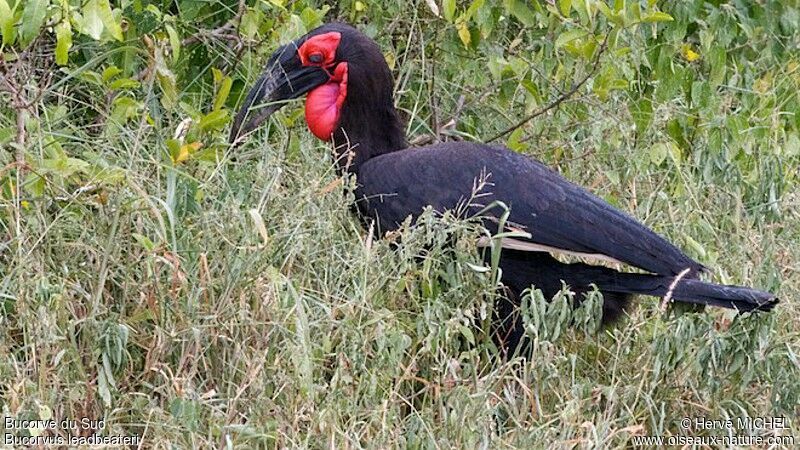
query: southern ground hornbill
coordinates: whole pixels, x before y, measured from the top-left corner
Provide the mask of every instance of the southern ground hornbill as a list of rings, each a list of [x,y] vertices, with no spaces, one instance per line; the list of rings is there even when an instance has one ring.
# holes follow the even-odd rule
[[[617,318],[632,294],[645,294],[681,302],[732,308],[740,311],[769,310],[778,302],[775,295],[746,287],[716,285],[697,278],[706,269],[659,235],[537,161],[503,147],[464,142],[444,143],[409,149],[393,100],[393,78],[377,43],[346,24],[327,24],[278,49],[269,59],[266,70],[249,93],[233,124],[229,141],[235,145],[288,100],[307,94],[305,115],[310,131],[321,140],[331,141],[339,169],[357,176],[356,198],[359,213],[368,221],[373,219],[382,233],[395,229],[409,216],[419,215],[428,205],[440,212],[460,207],[469,214],[482,214],[482,224],[492,232],[498,232],[499,201],[509,208],[508,223],[519,237],[503,239],[500,266],[508,298],[496,308],[502,323],[496,331],[506,349],[514,349],[525,333],[516,311],[522,291],[533,285],[550,298],[562,288],[562,281],[578,293],[589,291],[594,284],[604,294],[604,322]],[[623,273],[604,266],[561,262],[550,255],[559,253],[626,264],[650,273]],[[474,196],[478,179],[486,180],[483,191]]]

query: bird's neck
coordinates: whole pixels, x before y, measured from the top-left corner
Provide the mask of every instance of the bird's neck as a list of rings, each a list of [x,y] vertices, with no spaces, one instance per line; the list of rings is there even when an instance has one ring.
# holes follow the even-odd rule
[[[334,152],[340,173],[349,172],[357,175],[362,164],[372,158],[388,153],[404,149],[408,146],[403,124],[394,105],[392,96],[382,96],[355,98],[351,95],[343,106],[337,130],[333,135]]]

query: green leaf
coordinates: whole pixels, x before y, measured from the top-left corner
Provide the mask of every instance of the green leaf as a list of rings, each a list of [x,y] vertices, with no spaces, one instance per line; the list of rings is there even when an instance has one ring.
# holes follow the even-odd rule
[[[669,143],[663,142],[658,143],[650,147],[649,152],[650,161],[653,165],[658,166],[665,160],[669,152]]]
[[[461,333],[467,340],[470,344],[474,345],[475,343],[475,338],[473,333],[469,326],[461,325],[460,324],[459,329]]]
[[[569,16],[572,4],[572,0],[559,0],[558,3],[559,9],[563,16]]]
[[[155,53],[155,62],[156,76],[159,86],[164,94],[160,99],[162,104],[167,110],[171,110],[177,104],[178,96],[177,82],[174,74],[167,66],[164,60],[164,57],[161,51],[157,49]]]
[[[82,15],[77,15],[76,19],[79,25],[78,28],[80,32],[87,35],[96,40],[99,40],[102,34],[103,28],[103,23],[100,17],[94,0],[90,0],[83,9]]]
[[[470,46],[471,40],[471,35],[468,26],[463,21],[457,25],[458,34],[460,39],[466,48]]]
[[[174,139],[168,139],[164,142],[167,148],[170,156],[173,161],[177,160],[179,156],[181,148],[181,144],[178,140]]]
[[[4,46],[9,46],[13,44],[16,38],[16,31],[14,27],[15,20],[14,16],[16,5],[14,10],[12,10],[6,0],[0,0],[0,33],[2,33],[2,42]]]
[[[16,127],[0,127],[0,145],[4,145],[10,142],[16,135]]]
[[[663,12],[657,11],[649,14],[643,17],[642,17],[641,21],[646,23],[663,22],[667,22],[675,20],[672,16]]]
[[[90,70],[86,70],[77,74],[77,78],[81,80],[98,86],[102,86],[103,84],[102,80],[101,75],[96,72]]]
[[[708,58],[706,59],[711,67],[711,70],[709,76],[709,80],[712,86],[715,87],[723,83],[725,79],[727,68],[726,61],[727,63],[727,53],[725,48],[715,44],[708,53]]]
[[[228,111],[224,110],[215,110],[204,116],[200,119],[199,124],[200,129],[203,131],[219,130],[227,124],[228,120]]]
[[[786,156],[791,157],[795,156],[800,155],[800,138],[797,133],[790,133],[786,138],[783,148],[783,152]]]
[[[215,85],[220,83],[224,77],[224,73],[219,69],[218,69],[214,67],[211,68],[213,79],[213,81]]]
[[[120,41],[123,39],[121,27],[116,21],[113,15],[109,0],[89,0],[82,10],[83,14],[81,32],[91,37],[96,40],[100,40],[104,29],[115,39]]]
[[[165,27],[168,35],[171,48],[172,52],[172,61],[177,62],[180,56],[181,40],[176,30],[170,25],[166,23]]]
[[[609,20],[613,23],[619,26],[625,26],[625,20],[623,16],[619,12],[613,11],[603,2],[597,2],[595,5],[600,12]]]
[[[674,162],[676,166],[680,165],[682,158],[681,149],[673,142],[660,142],[653,145],[649,150],[650,161],[653,165],[657,166],[663,163],[668,156]]]
[[[310,30],[317,27],[321,25],[324,18],[330,8],[330,5],[323,5],[320,9],[315,9],[310,7],[306,7],[300,14],[300,18],[306,30]]]
[[[255,39],[261,25],[261,24],[265,22],[264,15],[259,9],[248,9],[242,17],[239,32],[242,36],[248,39]]]
[[[230,93],[233,81],[231,77],[227,76],[221,79],[221,81],[219,84],[219,88],[214,101],[213,110],[220,110],[224,105]]]
[[[525,2],[518,0],[504,0],[503,4],[506,10],[515,17],[527,27],[533,27],[537,21],[534,12],[527,6]]]
[[[26,177],[24,185],[26,190],[31,196],[36,197],[40,197],[44,195],[46,186],[46,179],[40,175],[34,172],[30,172]]]
[[[485,0],[474,0],[470,5],[466,11],[463,16],[464,21],[469,21],[478,10],[484,6]]]
[[[629,85],[629,84],[628,80],[619,78],[615,78],[617,79],[613,79],[609,85],[609,89],[618,90],[627,89]]]
[[[56,38],[56,48],[55,52],[56,60],[56,64],[61,66],[66,65],[68,61],[69,51],[72,46],[72,29],[69,20],[64,20],[55,26]]]
[[[104,352],[102,355],[103,368],[105,372],[107,381],[112,388],[116,389],[116,383],[113,376],[113,371],[111,367],[111,363],[108,354]]]
[[[112,78],[116,77],[118,75],[123,71],[116,66],[112,65],[103,70],[102,74],[102,78],[103,82],[107,82]]]
[[[443,13],[444,17],[448,22],[452,22],[454,17],[456,6],[456,0],[443,0]]]
[[[47,14],[47,9],[49,5],[49,0],[27,0],[24,4],[24,8],[21,19],[21,23],[19,35],[19,45],[23,48],[27,47],[39,34],[40,30],[44,24]]]
[[[204,148],[198,151],[192,155],[193,159],[197,161],[207,162],[214,163],[218,162],[219,158],[218,153],[220,154],[224,153],[224,150],[220,150],[217,146],[209,146],[211,147]],[[199,194],[202,191],[198,191]]]
[[[115,98],[112,105],[112,109],[111,118],[116,122],[121,124],[126,122],[137,115],[140,104],[134,99],[128,96],[120,95]]]
[[[698,259],[704,259],[707,253],[704,247],[698,242],[692,238],[688,235],[684,235],[685,238],[688,245],[693,251],[697,255]]]
[[[118,24],[113,15],[109,0],[94,0],[99,4],[100,17],[106,29],[115,40],[122,41],[123,39],[122,30],[120,24]]]
[[[517,152],[523,152],[528,149],[529,145],[521,141],[523,134],[523,128],[521,127],[513,131],[509,137],[506,145],[511,149]]]
[[[638,103],[632,112],[637,133],[641,135],[646,132],[652,121],[653,111],[652,100],[644,96]]]
[[[147,251],[150,252],[154,250],[155,246],[151,239],[144,235],[137,233],[131,233],[131,235],[137,242],[141,246]]]
[[[134,79],[128,78],[122,78],[115,80],[108,85],[112,90],[127,89],[135,89],[140,86],[140,82]]]
[[[66,178],[78,173],[85,173],[89,168],[89,164],[81,159],[65,157],[60,155],[56,157],[44,159],[42,162],[42,168],[61,177]]]
[[[103,400],[104,404],[107,406],[111,406],[111,393],[109,387],[109,383],[106,377],[106,373],[102,367],[98,367],[97,374],[97,387],[98,393]]]
[[[677,167],[681,165],[683,158],[682,154],[681,149],[678,145],[671,141],[668,148],[668,154]]]
[[[198,404],[198,402],[191,400],[179,398],[175,398],[170,404],[170,414],[177,419],[180,424],[191,431],[195,431],[198,427],[198,424],[200,420],[200,414]]]
[[[162,104],[166,109],[170,110],[174,107],[177,101],[178,93],[174,75],[170,72],[166,73],[160,71],[157,75],[158,82],[164,96],[160,99]]]
[[[591,59],[595,52],[597,45],[596,41],[592,40],[587,40],[581,47],[581,54],[586,60]]]
[[[521,79],[520,83],[538,102],[541,98],[538,87],[531,80],[525,79]]]
[[[582,30],[572,30],[560,34],[556,39],[555,43],[555,47],[559,48],[577,39],[585,37],[588,33]]]

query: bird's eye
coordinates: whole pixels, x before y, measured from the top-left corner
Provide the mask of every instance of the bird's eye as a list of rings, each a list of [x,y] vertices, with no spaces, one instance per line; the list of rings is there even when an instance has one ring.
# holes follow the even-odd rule
[[[317,64],[322,62],[323,60],[323,55],[320,53],[313,53],[309,55],[308,60],[313,63]]]

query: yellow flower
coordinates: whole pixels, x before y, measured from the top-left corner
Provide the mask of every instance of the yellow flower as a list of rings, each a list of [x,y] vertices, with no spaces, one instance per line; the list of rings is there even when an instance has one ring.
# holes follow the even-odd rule
[[[681,48],[681,53],[684,58],[689,62],[693,62],[700,59],[701,55],[693,50],[689,44],[684,44]]]
[[[178,155],[174,159],[174,163],[179,163],[185,161],[189,159],[190,155],[202,147],[204,145],[200,142],[194,142],[190,144],[185,144],[181,146]]]

